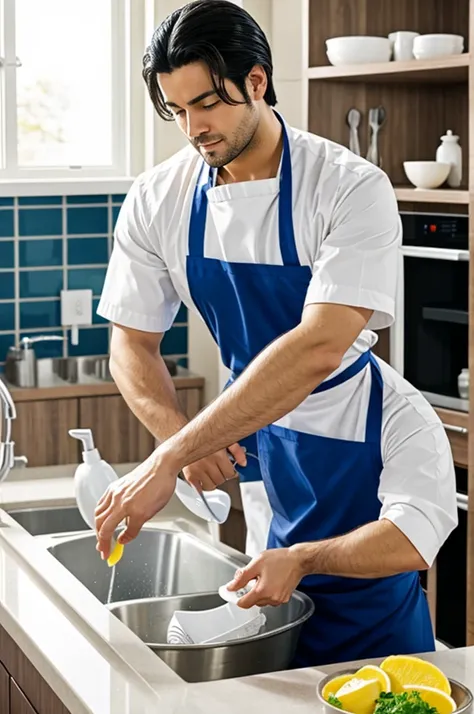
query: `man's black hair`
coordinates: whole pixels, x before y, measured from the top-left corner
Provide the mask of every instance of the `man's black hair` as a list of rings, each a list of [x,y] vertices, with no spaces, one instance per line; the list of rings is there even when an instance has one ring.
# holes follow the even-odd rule
[[[157,79],[158,73],[169,73],[193,62],[204,61],[209,68],[213,87],[221,101],[232,105],[243,103],[230,98],[224,84],[225,79],[232,81],[240,91],[246,104],[250,102],[245,82],[253,67],[259,65],[263,67],[267,76],[268,84],[264,99],[269,106],[275,106],[277,101],[272,78],[273,70],[271,50],[265,34],[249,13],[228,0],[196,0],[170,14],[157,28],[143,58],[143,76],[156,111],[163,119],[170,120],[174,118],[166,104]]]

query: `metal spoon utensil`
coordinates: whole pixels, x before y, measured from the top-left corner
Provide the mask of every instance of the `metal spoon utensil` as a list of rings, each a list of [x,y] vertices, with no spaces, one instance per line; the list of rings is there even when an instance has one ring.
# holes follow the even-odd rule
[[[369,111],[368,121],[369,125],[369,132],[372,131],[369,145],[369,149],[367,155],[367,160],[380,167],[381,163],[378,148],[378,132],[385,122],[386,118],[386,110],[381,105],[377,108],[371,108]]]
[[[351,108],[348,113],[346,117],[346,121],[350,129],[350,136],[349,147],[351,151],[355,154],[360,156],[360,147],[358,135],[358,128],[360,123],[361,115],[360,111],[355,108]]]

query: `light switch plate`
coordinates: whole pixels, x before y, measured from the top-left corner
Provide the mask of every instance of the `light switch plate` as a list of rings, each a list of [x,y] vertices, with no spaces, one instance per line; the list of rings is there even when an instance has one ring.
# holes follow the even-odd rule
[[[80,325],[84,326],[92,324],[92,290],[61,290],[61,324],[65,326]]]

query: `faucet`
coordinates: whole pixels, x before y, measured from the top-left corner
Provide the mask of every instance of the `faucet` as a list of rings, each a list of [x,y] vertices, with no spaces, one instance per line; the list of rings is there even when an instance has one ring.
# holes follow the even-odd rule
[[[0,482],[6,479],[10,471],[15,466],[14,447],[14,443],[11,439],[11,423],[16,417],[16,409],[11,395],[2,379],[0,377]]]

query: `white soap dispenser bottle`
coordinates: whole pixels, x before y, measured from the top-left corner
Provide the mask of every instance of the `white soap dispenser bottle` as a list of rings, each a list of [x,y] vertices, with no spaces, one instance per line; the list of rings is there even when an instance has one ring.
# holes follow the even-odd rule
[[[452,130],[448,130],[446,134],[441,137],[441,143],[438,148],[436,154],[436,161],[451,164],[451,169],[447,181],[448,185],[453,188],[460,187],[462,178],[462,150],[459,144],[459,136],[453,134]]]
[[[76,500],[80,513],[91,529],[95,530],[95,509],[98,502],[110,484],[117,480],[118,476],[112,467],[102,459],[98,450],[95,446],[91,429],[73,429],[69,431],[69,435],[81,441],[83,445],[83,463],[78,466],[74,478],[74,488]]]

